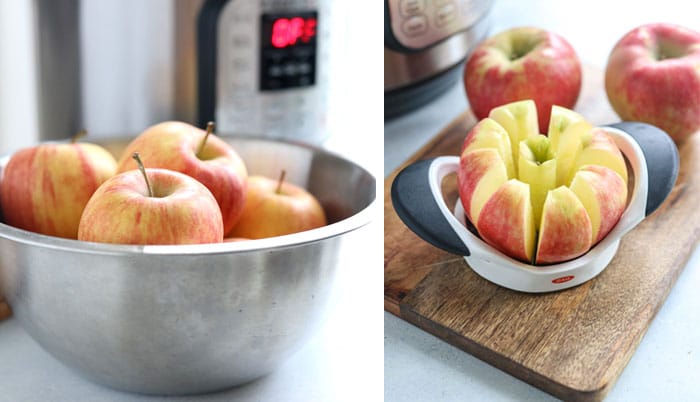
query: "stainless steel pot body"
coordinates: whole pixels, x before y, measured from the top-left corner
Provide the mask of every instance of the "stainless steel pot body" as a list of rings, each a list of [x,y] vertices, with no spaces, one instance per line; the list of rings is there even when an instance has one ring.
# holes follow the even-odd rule
[[[474,47],[486,37],[490,28],[490,11],[492,7],[492,0],[448,0],[437,2],[385,0],[384,87],[385,118],[392,118],[406,113],[424,105],[445,92],[461,78],[463,62]]]
[[[286,165],[293,181],[307,186],[319,199],[333,222],[326,227],[292,235],[253,241],[191,246],[126,246],[88,243],[39,235],[0,224],[0,285],[22,326],[44,349],[88,379],[117,389],[150,394],[193,394],[223,389],[250,381],[271,371],[302,345],[321,323],[331,297],[340,251],[345,246],[348,234],[367,223],[375,200],[375,180],[368,172],[348,161],[317,149],[287,143],[258,140],[232,140],[253,173],[272,174],[278,164]]]

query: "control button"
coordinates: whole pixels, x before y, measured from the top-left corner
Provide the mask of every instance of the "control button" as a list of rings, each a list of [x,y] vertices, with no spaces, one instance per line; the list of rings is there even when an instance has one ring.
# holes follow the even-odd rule
[[[293,76],[297,74],[297,68],[296,64],[292,63],[289,63],[284,66],[284,73],[288,76]]]
[[[311,72],[312,68],[311,64],[309,63],[301,63],[297,65],[298,72],[301,74],[308,74]]]
[[[278,65],[272,65],[268,70],[268,74],[271,78],[272,77],[276,78],[281,76],[283,72],[282,68]]]
[[[235,70],[240,71],[246,71],[250,70],[251,64],[249,60],[244,58],[234,58],[232,61],[232,66]]]
[[[427,17],[423,16],[415,16],[406,20],[402,25],[402,29],[406,35],[411,36],[416,36],[422,34],[426,32],[428,28],[428,22]]]
[[[440,27],[444,26],[455,20],[457,16],[457,9],[454,3],[448,3],[439,8],[436,12],[436,25]]]
[[[405,17],[409,17],[414,16],[420,14],[424,11],[424,0],[400,0],[400,6],[401,14]]]
[[[238,49],[239,47],[243,47],[247,48],[251,46],[252,46],[252,41],[250,37],[250,35],[242,34],[236,34],[231,37],[232,44]]]

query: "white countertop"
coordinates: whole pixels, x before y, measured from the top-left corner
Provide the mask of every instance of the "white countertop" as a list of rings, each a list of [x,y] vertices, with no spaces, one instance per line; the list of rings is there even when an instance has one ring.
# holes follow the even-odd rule
[[[384,401],[548,401],[556,398],[489,365],[406,322],[385,311],[384,316]],[[700,252],[697,248],[629,363],[608,395],[605,401],[700,401],[700,322],[699,318],[700,304]],[[569,40],[583,62],[603,69],[610,49],[623,34],[642,23],[657,21],[672,22],[700,31],[700,21],[688,1],[647,2],[635,1],[581,1],[577,2],[546,0],[526,2],[511,0],[496,0],[493,12],[492,34],[508,27],[522,25],[534,25],[557,32]],[[410,114],[385,122],[384,149],[384,175],[388,175],[464,110],[467,104],[461,81],[440,98]]]

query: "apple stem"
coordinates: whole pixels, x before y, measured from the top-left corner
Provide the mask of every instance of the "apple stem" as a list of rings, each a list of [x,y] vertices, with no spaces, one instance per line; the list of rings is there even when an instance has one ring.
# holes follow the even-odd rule
[[[134,152],[132,156],[132,158],[136,161],[137,165],[143,176],[148,190],[148,195],[149,197],[153,197],[153,191],[150,183],[144,166],[141,160],[138,152]]]
[[[73,144],[77,143],[79,139],[86,136],[87,134],[87,130],[83,129],[80,130],[71,137],[71,139],[70,143]]]
[[[278,183],[275,191],[277,195],[278,194],[281,194],[281,188],[286,175],[286,170],[282,170],[280,176],[278,180]]]
[[[198,148],[196,155],[199,157],[203,150],[210,134],[212,134],[215,127],[215,123],[211,121],[207,123],[205,136],[204,137],[201,142]]]

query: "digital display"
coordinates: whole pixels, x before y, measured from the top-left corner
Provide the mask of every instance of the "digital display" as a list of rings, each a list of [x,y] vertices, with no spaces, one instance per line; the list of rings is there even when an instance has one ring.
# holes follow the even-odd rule
[[[315,11],[265,14],[261,16],[260,75],[260,89],[264,91],[271,91],[291,88],[311,86],[315,84],[316,66],[316,50],[318,31],[318,17]]]
[[[315,17],[302,18],[297,16],[290,18],[277,18],[272,24],[270,38],[270,44],[276,48],[283,48],[296,45],[298,43],[303,43],[308,44],[316,35],[316,29],[317,21]]]

